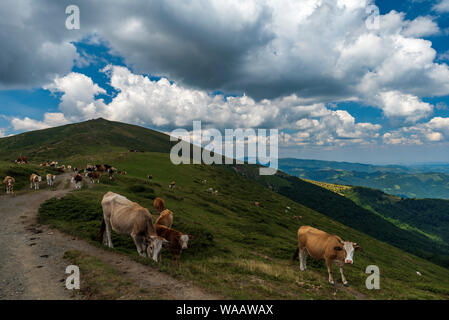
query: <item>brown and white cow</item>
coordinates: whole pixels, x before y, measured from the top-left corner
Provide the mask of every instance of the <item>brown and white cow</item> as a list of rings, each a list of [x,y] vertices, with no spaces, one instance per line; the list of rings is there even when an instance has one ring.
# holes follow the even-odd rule
[[[3,183],[5,186],[6,194],[9,194],[14,192],[13,190],[15,182],[15,180],[14,178],[10,176],[6,176],[3,181]]]
[[[72,177],[71,182],[75,184],[75,189],[81,189],[82,187],[82,183],[83,179],[81,175],[78,173],[77,173]]]
[[[100,184],[100,181],[101,173],[99,172],[86,172],[85,175],[86,178],[90,178],[91,183],[95,183],[96,180],[98,184],[99,182]]]
[[[47,174],[46,177],[47,185],[51,187],[53,186],[56,178],[56,176],[52,174]]]
[[[335,283],[333,278],[332,265],[334,263],[338,265],[341,273],[342,281],[345,286],[349,286],[349,284],[345,278],[343,268],[345,264],[353,264],[353,256],[355,250],[361,250],[363,249],[354,242],[344,241],[338,236],[329,234],[325,232],[309,226],[301,226],[298,231],[298,246],[293,257],[294,261],[299,255],[300,265],[300,270],[304,272],[307,268],[306,261],[308,255],[317,260],[325,260],[328,269],[329,281],[333,286]]]
[[[30,177],[30,189],[40,190],[39,189],[39,184],[42,180],[41,176],[40,176],[36,174],[32,174]]]
[[[175,189],[176,183],[177,182],[173,181],[169,184],[169,189]]]
[[[159,197],[155,198],[153,203],[154,207],[159,213],[162,212],[165,208],[165,203],[163,199]]]
[[[158,236],[152,221],[151,215],[147,209],[134,202],[129,200],[123,196],[112,192],[109,192],[105,194],[101,203],[103,210],[103,220],[100,232],[100,242],[102,239],[104,243],[111,248],[113,248],[111,237],[112,230],[120,234],[132,236],[139,255],[151,257],[154,261],[158,261],[162,247],[167,241],[162,237]],[[104,237],[104,231],[106,231],[106,237]]]
[[[180,266],[180,257],[183,249],[187,249],[188,245],[188,241],[193,238],[193,236],[184,234],[174,229],[169,228],[163,225],[155,224],[156,231],[159,236],[169,241],[169,249],[172,255],[174,263]]]
[[[165,227],[171,228],[173,223],[173,214],[170,210],[166,209],[167,210],[162,211],[160,215],[157,219],[155,223],[155,224],[162,225],[167,226]]]

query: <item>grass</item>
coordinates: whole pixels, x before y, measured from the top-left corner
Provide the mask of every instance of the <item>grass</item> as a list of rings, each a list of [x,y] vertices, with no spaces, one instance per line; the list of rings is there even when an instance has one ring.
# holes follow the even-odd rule
[[[182,256],[182,265],[180,269],[175,267],[168,252],[164,251],[161,263],[157,264],[139,257],[131,239],[113,234],[115,249],[142,263],[150,265],[173,276],[189,280],[202,287],[225,297],[236,299],[352,299],[358,297],[354,292],[372,299],[449,299],[449,271],[348,227],[276,193],[222,166],[188,165],[172,166],[168,154],[154,153],[116,153],[112,152],[71,158],[72,162],[79,166],[86,163],[87,156],[91,161],[107,162],[128,172],[128,176],[117,176],[115,182],[103,177],[100,184],[88,189],[76,191],[61,199],[52,199],[42,205],[39,215],[40,221],[100,245],[97,240],[102,214],[100,202],[103,194],[109,191],[117,192],[148,208],[157,218],[151,203],[156,195],[165,199],[167,208],[174,212],[174,228],[196,236]],[[323,262],[309,262],[309,272],[300,272],[298,263],[290,264],[290,259],[296,247],[296,234],[299,223],[291,218],[296,215],[304,216],[300,224],[313,226],[359,243],[365,251],[356,254],[354,265],[346,268],[345,273],[352,286],[351,290],[343,289],[335,290],[327,281],[327,272]],[[380,267],[381,273],[381,290],[366,290],[365,285],[365,267],[374,264]],[[220,191],[217,197],[206,191],[209,186]],[[170,192],[168,185],[172,179],[176,181],[177,188]],[[153,176],[152,184],[145,178],[150,172]],[[255,201],[261,202],[260,208],[253,205]],[[424,276],[418,277],[415,271],[420,271]],[[340,280],[336,267],[336,279]],[[207,185],[200,183],[206,179]]]
[[[115,268],[109,265],[104,263],[99,259],[77,250],[70,250],[65,253],[63,258],[80,268],[80,291],[74,291],[74,294],[81,294],[83,298],[91,300],[139,300],[160,299],[159,293],[154,290],[142,288],[130,278],[125,276]]]

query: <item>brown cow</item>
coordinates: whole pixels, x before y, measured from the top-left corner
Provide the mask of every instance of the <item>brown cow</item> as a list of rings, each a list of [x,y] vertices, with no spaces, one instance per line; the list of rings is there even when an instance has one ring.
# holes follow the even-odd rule
[[[157,235],[154,225],[153,226],[151,215],[148,210],[120,195],[112,192],[109,192],[105,194],[101,203],[103,210],[103,220],[100,232],[100,241],[103,240],[108,247],[113,248],[111,237],[112,230],[120,234],[131,236],[135,243],[139,255],[143,256],[147,255],[157,262],[159,258],[161,249],[164,244],[169,242],[162,237]],[[106,231],[106,236],[104,239],[104,231]]]
[[[75,189],[80,189],[82,188],[82,184],[83,178],[79,173],[74,173],[76,174],[72,177],[71,182],[75,184]]]
[[[96,180],[98,184],[99,182],[100,184],[100,181],[101,173],[99,172],[86,172],[85,175],[86,178],[90,178],[91,183],[95,183]]]
[[[297,258],[299,253],[300,267],[301,271],[305,271],[307,268],[306,261],[308,255],[317,260],[325,260],[328,269],[329,277],[329,281],[333,286],[335,283],[333,279],[332,264],[333,262],[339,266],[343,284],[348,287],[349,285],[345,278],[343,268],[345,263],[349,264],[353,264],[353,255],[355,250],[362,250],[362,248],[353,242],[344,241],[338,236],[329,234],[325,232],[309,226],[301,226],[298,231],[298,246],[293,257],[293,261]]]
[[[30,177],[30,189],[33,189],[33,186],[35,190],[38,190],[39,188],[39,184],[42,180],[41,176],[40,176],[36,174],[32,174]]]
[[[155,224],[162,225],[167,226],[165,227],[171,228],[173,223],[173,214],[170,210],[166,209],[167,210],[162,211],[160,215],[157,219],[155,223]]]
[[[163,225],[155,224],[155,228],[158,236],[162,237],[170,242],[169,249],[172,255],[174,263],[180,266],[180,257],[183,249],[187,249],[188,241],[194,237],[190,235],[181,234],[182,233],[174,229],[169,228]]]
[[[154,199],[154,204],[153,202],[154,207],[159,213],[163,211],[165,208],[165,203],[163,199],[159,197],[158,197]]]
[[[15,180],[14,178],[10,176],[6,176],[3,181],[4,186],[5,184],[6,194],[14,193],[13,188],[14,188]]]

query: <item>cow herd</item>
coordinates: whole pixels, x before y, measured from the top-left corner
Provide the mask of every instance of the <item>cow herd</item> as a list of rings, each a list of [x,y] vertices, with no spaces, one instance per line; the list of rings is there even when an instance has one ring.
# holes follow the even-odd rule
[[[176,265],[180,266],[181,251],[188,248],[188,241],[194,237],[173,229],[173,212],[165,208],[165,201],[159,197],[154,199],[153,205],[159,215],[153,224],[151,213],[147,209],[121,195],[109,191],[103,197],[101,204],[103,212],[103,218],[98,239],[107,246],[113,248],[110,232],[114,231],[119,234],[130,236],[134,242],[139,255],[150,258],[156,262],[160,261],[160,257],[162,248],[168,248]],[[343,268],[345,264],[353,264],[354,252],[363,250],[357,243],[342,240],[339,236],[330,234],[309,226],[301,226],[297,232],[298,245],[291,261],[299,259],[301,272],[307,270],[307,257],[310,256],[317,260],[324,260],[328,269],[329,283],[335,285],[332,268],[335,263],[339,268],[343,285],[349,286],[344,274]],[[106,164],[100,165],[94,165],[88,164],[84,170],[84,177],[90,179],[91,183],[100,182],[101,173],[108,173],[109,179],[114,180],[114,173],[126,175],[126,171],[120,171],[113,167]],[[77,168],[73,168],[74,175],[71,180],[75,185],[75,189],[81,189],[83,178],[82,171]],[[7,194],[12,194],[14,190],[15,178],[8,176],[2,180]],[[42,179],[38,174],[31,174],[30,179],[30,188],[37,190]],[[58,162],[43,162],[40,166],[50,166],[60,170],[73,169],[69,166],[58,166]],[[46,180],[49,187],[54,186],[56,176],[52,174],[46,174]],[[26,163],[28,158],[22,157],[15,163]],[[169,189],[174,189],[177,184],[173,180],[169,185]],[[209,190],[213,195],[219,192],[210,188]],[[261,207],[260,202],[253,202],[256,207]],[[148,175],[149,181],[153,179],[153,175]],[[302,219],[302,215],[293,218]],[[201,182],[206,185],[206,179]]]

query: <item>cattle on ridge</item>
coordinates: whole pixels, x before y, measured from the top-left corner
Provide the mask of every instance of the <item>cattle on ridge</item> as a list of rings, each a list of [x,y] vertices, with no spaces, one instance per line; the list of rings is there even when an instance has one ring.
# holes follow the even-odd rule
[[[317,260],[325,260],[327,266],[329,278],[329,282],[333,285],[335,284],[333,277],[332,264],[334,263],[338,265],[341,273],[342,281],[345,286],[349,286],[349,284],[345,278],[343,268],[345,264],[353,264],[353,255],[355,250],[361,250],[363,249],[354,242],[344,241],[338,236],[329,234],[325,232],[309,226],[301,226],[298,231],[298,247],[294,253],[293,260],[297,259],[299,254],[300,266],[300,270],[304,272],[307,268],[306,260],[308,255]]]
[[[133,202],[122,196],[113,192],[109,192],[105,194],[101,203],[103,210],[103,219],[100,234],[100,242],[102,239],[104,243],[111,248],[113,248],[111,237],[112,230],[120,234],[131,236],[134,241],[139,255],[143,256],[147,255],[157,262],[160,256],[160,252],[164,244],[169,243],[162,237],[158,236],[152,221],[151,215],[147,209],[134,202]]]
[[[30,179],[30,189],[40,190],[39,189],[39,184],[42,180],[41,176],[40,176],[36,174],[31,174]]]
[[[169,228],[163,225],[155,224],[156,231],[158,235],[169,241],[169,249],[172,255],[174,263],[179,267],[180,265],[180,260],[181,254],[183,249],[187,249],[188,241],[194,238],[193,236],[184,234],[174,229]]]
[[[165,227],[171,228],[173,223],[173,214],[170,210],[166,209],[167,210],[162,211],[160,215],[157,219],[155,223],[155,224],[160,225],[167,226]]]
[[[163,199],[159,197],[156,197],[153,202],[153,205],[156,210],[160,213],[161,212],[165,209],[165,203]]]
[[[10,176],[6,176],[3,181],[3,183],[5,186],[6,194],[10,194],[14,193],[13,189],[14,189],[15,180],[14,178]]]

